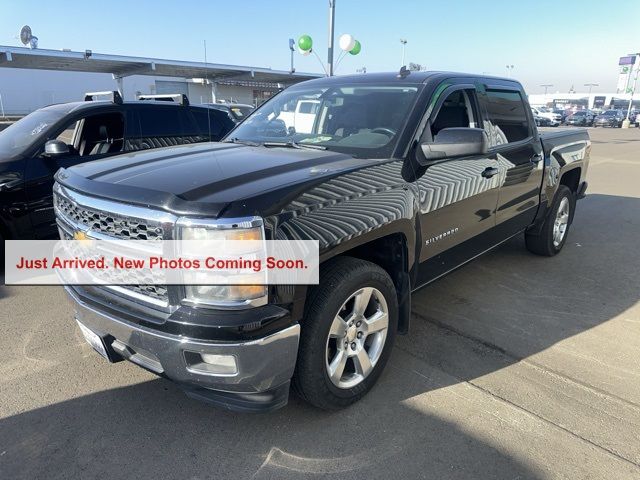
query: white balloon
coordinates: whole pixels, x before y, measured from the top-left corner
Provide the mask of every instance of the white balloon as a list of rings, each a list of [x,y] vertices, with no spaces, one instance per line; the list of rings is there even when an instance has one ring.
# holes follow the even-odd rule
[[[298,47],[298,52],[304,56],[308,56],[312,51],[312,49],[308,50],[302,50],[302,49]]]
[[[340,36],[339,41],[339,45],[342,50],[347,52],[353,49],[355,45],[356,40],[352,35],[348,34],[344,34]]]

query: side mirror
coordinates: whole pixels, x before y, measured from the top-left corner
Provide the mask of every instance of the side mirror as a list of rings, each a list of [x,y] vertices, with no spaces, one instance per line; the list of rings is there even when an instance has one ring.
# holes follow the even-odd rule
[[[69,148],[67,144],[62,141],[58,140],[50,140],[45,143],[45,155],[52,157],[61,156],[69,154]]]
[[[417,156],[418,163],[424,166],[430,165],[446,159],[475,155],[481,155],[486,154],[488,147],[488,139],[486,133],[483,129],[475,128],[457,128],[447,128],[440,130],[432,142],[426,142],[420,145],[422,154]]]

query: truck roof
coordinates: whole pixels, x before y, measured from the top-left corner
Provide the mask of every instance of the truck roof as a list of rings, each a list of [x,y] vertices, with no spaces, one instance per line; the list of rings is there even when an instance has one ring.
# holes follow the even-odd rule
[[[42,110],[55,111],[59,111],[65,113],[70,113],[75,111],[86,110],[102,107],[109,105],[119,105],[107,100],[95,100],[93,101],[81,101],[53,104],[42,108]],[[156,106],[160,105],[178,108],[184,108],[184,106],[178,103],[172,102],[157,102],[133,100],[135,101],[124,101],[121,105],[152,105]],[[211,108],[208,105],[204,104],[199,105],[188,105],[191,107]]]
[[[494,80],[500,83],[507,82],[521,87],[520,83],[516,80],[510,78],[487,75],[472,74],[459,72],[437,71],[409,71],[403,76],[399,74],[399,70],[394,72],[387,72],[345,75],[329,77],[324,77],[306,81],[293,85],[289,89],[305,88],[311,86],[333,85],[346,82],[354,84],[382,83],[381,82],[391,83],[395,82],[409,84],[415,84],[426,83],[431,80],[442,80],[448,78],[472,78],[480,80]]]

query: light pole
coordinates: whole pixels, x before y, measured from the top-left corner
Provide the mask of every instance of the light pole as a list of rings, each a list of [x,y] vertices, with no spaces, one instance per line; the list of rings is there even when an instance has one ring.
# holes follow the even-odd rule
[[[402,44],[402,52],[401,67],[404,66],[405,66],[405,49],[407,42],[407,40],[405,39],[400,39],[400,43]]]
[[[589,88],[588,92],[590,96],[591,95],[592,87],[596,86],[600,86],[599,85],[598,83],[586,83],[588,84],[584,84],[584,86],[589,87]]]
[[[507,77],[510,78],[511,78],[511,74],[514,67],[514,65],[508,65],[510,64],[506,65],[507,73]]]
[[[313,40],[307,33],[298,38],[297,47],[300,53],[304,56],[312,54],[316,56],[327,76],[333,76],[334,72],[346,54],[357,55],[361,52],[362,47],[361,43],[350,34],[344,34],[339,37],[339,46],[342,51],[338,58],[337,62],[334,63],[334,38],[335,16],[335,0],[329,0],[328,45],[326,68],[318,54],[313,48]],[[290,40],[290,49],[293,48]],[[293,63],[291,68],[293,71]]]
[[[541,84],[540,87],[544,87],[544,93],[546,97],[547,92],[547,88],[555,86],[552,84]]]
[[[292,74],[295,72],[294,63],[295,41],[294,38],[290,38],[289,41],[290,57],[291,55],[290,64],[290,73]]]
[[[588,84],[584,84],[584,86],[589,87],[588,93],[589,97],[588,102],[588,108],[594,108],[590,105],[591,103],[591,97],[592,87],[596,86],[600,86],[599,85],[598,83],[586,83]]]
[[[328,56],[328,75],[333,77],[334,70],[333,59],[334,37],[335,13],[335,0],[329,0],[329,25]]]

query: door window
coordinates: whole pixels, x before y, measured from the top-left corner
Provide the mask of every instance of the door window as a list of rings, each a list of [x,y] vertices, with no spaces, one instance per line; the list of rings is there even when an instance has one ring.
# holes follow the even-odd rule
[[[80,122],[78,121],[74,121],[63,130],[55,139],[63,142],[69,146],[73,147],[74,134]]]
[[[477,124],[472,101],[474,90],[470,90],[462,89],[451,92],[446,98],[431,124],[431,134],[434,139],[441,130],[447,128],[465,127],[468,128],[476,128]]]
[[[76,147],[79,155],[84,157],[89,156],[121,152],[123,150],[124,138],[124,118],[122,114],[118,112],[107,113],[89,116],[81,120],[80,135]]]
[[[520,141],[524,140],[530,136],[530,127],[527,115],[524,101],[518,91],[508,90],[487,89],[486,93],[483,97],[483,102],[487,117],[484,127],[488,135],[493,146]]]

